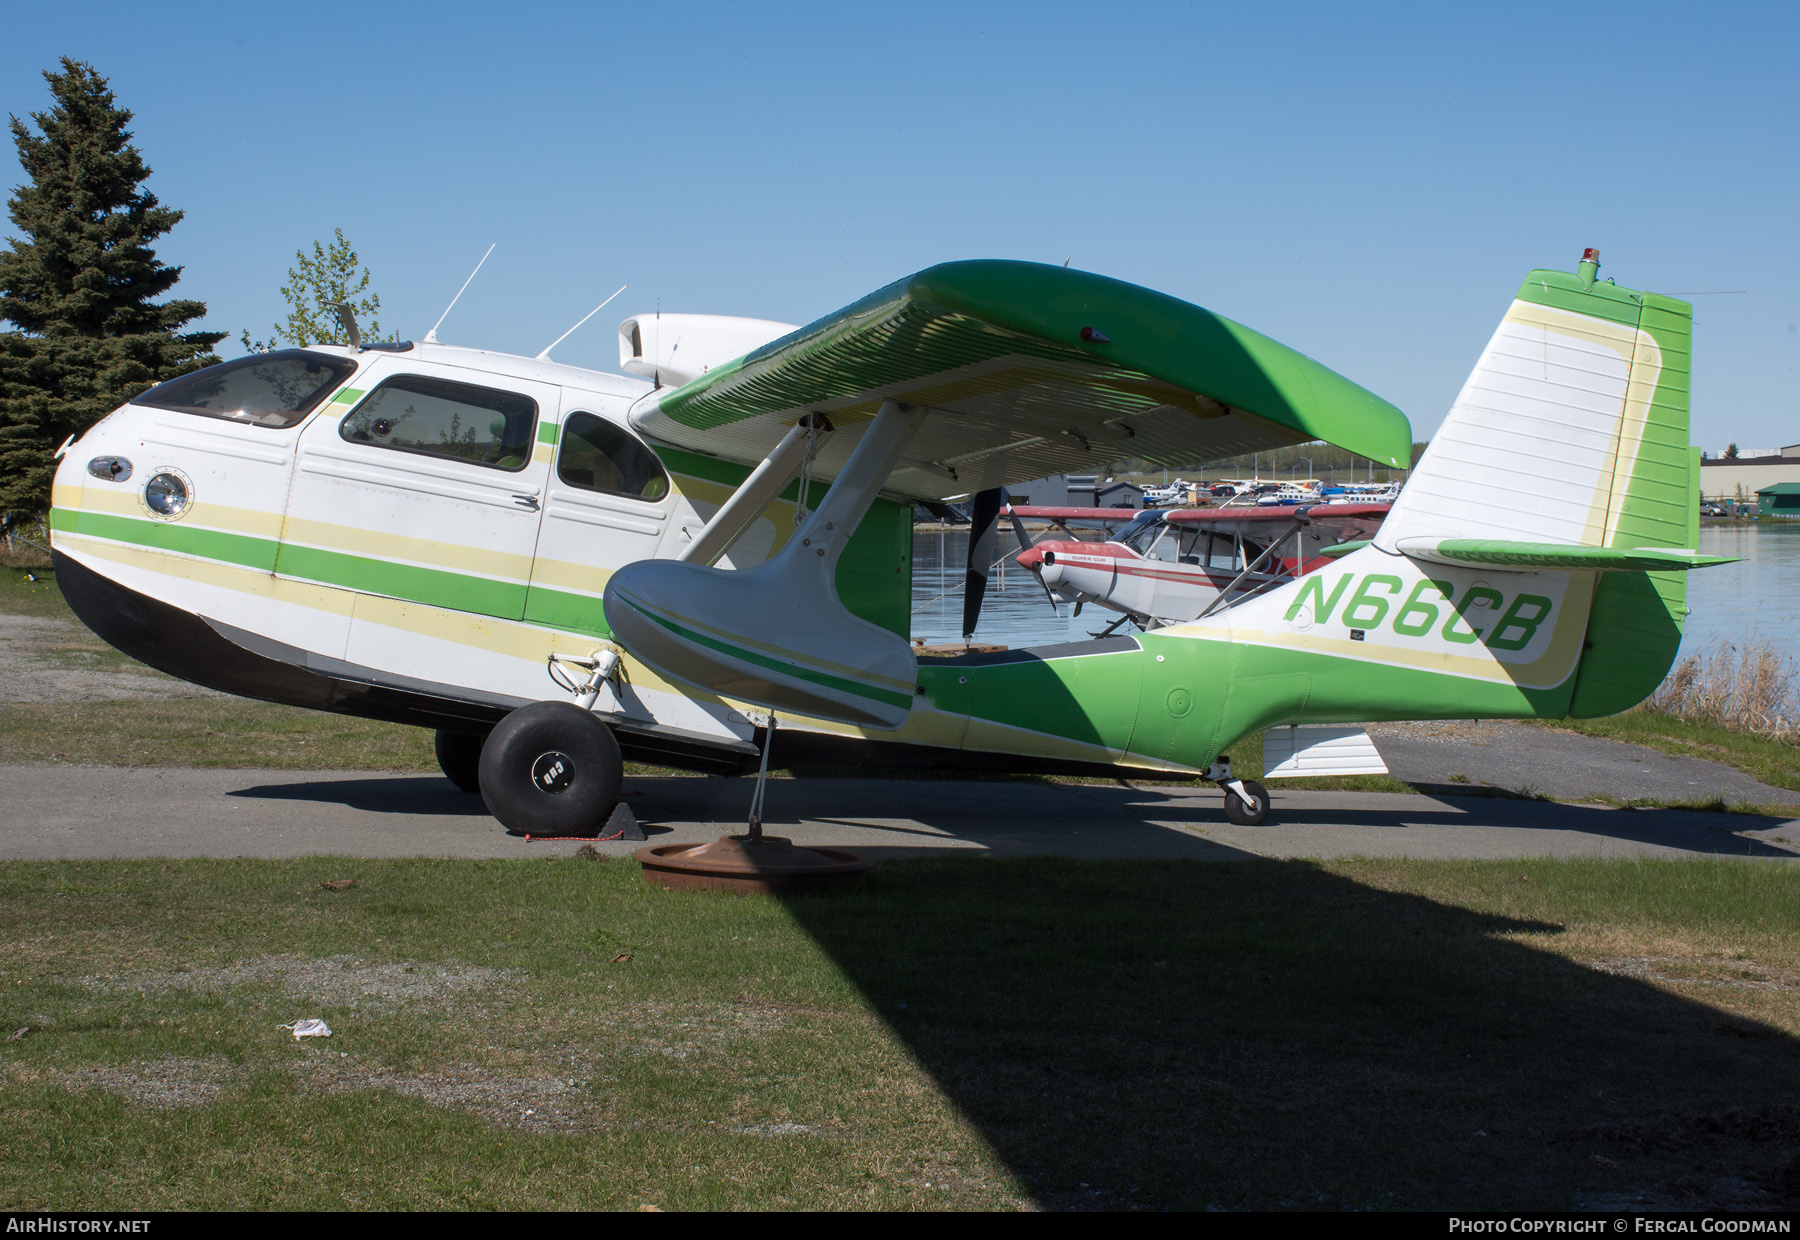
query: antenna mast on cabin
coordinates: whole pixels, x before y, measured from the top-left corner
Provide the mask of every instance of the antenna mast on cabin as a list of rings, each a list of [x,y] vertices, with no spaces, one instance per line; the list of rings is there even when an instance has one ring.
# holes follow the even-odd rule
[[[537,355],[535,360],[551,360],[551,351],[566,338],[588,321],[603,308],[628,288],[628,284],[621,287],[560,336]]]
[[[438,343],[437,330],[473,279],[490,256],[497,243],[492,243],[475,267],[439,318],[424,338],[423,343]]]

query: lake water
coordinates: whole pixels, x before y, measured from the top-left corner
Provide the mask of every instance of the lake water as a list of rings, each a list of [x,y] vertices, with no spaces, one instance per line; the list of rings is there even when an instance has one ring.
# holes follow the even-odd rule
[[[1800,520],[1702,524],[1698,545],[1702,553],[1740,557],[1740,562],[1692,572],[1689,579],[1689,618],[1682,649],[1691,651],[1718,641],[1738,641],[1755,635],[1800,660],[1800,628],[1790,610],[1800,598]],[[1071,617],[1067,604],[1056,617],[1034,576],[1010,562],[1006,571],[992,574],[976,638],[1017,648],[1083,639],[1108,624],[1118,613],[1089,606],[1078,620]],[[967,531],[921,528],[915,532],[912,636],[932,642],[953,642],[961,640],[962,587],[967,544]],[[999,547],[1015,545],[1006,537]]]
[[[1759,522],[1738,521],[1702,524],[1698,542],[1701,553],[1740,557],[1740,562],[1692,572],[1689,581],[1690,616],[1682,647],[1690,652],[1716,641],[1736,641],[1755,636],[1800,659],[1800,628],[1791,609],[1800,598],[1800,520],[1767,520]]]

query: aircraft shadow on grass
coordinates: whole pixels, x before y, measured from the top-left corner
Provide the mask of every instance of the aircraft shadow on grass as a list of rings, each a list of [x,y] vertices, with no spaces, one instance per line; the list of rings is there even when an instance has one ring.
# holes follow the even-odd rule
[[[1369,887],[1308,862],[1251,861],[1227,866],[1034,858],[971,863],[937,859],[878,871],[856,896],[787,897],[786,908],[826,951],[1031,1196],[1044,1208],[1591,1209],[1793,1206],[1800,1188],[1800,1043],[1772,1025],[1730,1014],[1628,975],[1664,967],[1640,958],[1589,967],[1515,939],[1562,929]],[[929,1167],[919,1177],[953,1182],[969,1168]],[[1529,883],[1498,871],[1490,881]]]
[[[1093,832],[1133,859],[1106,866],[1041,856],[971,865],[945,856],[881,873],[856,897],[787,898],[790,914],[819,942],[1034,1199],[1046,1207],[1613,1208],[1778,1207],[1800,1202],[1800,1043],[1774,1025],[1737,1016],[1642,980],[1681,963],[1633,958],[1590,966],[1516,940],[1562,926],[1483,913],[1364,885],[1308,862],[1270,861],[1161,825],[1175,819],[1220,821],[1211,803],[1141,789],[1003,784],[911,785],[801,779],[771,790],[770,812],[827,821],[808,807],[831,804],[844,822],[897,836],[894,846],[857,847],[867,855],[916,853],[921,835],[941,830],[993,851],[1028,852],[1029,826],[994,822],[994,801],[1032,802],[1014,813],[1089,811]],[[1721,828],[1775,820],[1473,799],[1426,814],[1288,810],[1285,822],[1377,826],[1483,823],[1574,831],[1709,854],[1793,856]],[[748,789],[719,781],[685,783],[721,819]],[[1725,986],[1787,986],[1743,977],[1691,987],[1702,998]],[[1227,857],[1242,864],[1197,867],[1179,861]],[[1496,868],[1492,881],[1530,883]]]

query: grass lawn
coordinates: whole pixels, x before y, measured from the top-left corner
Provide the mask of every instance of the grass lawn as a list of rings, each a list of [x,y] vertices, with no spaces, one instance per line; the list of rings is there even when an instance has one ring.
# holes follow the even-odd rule
[[[1609,1208],[1614,1203],[1794,1205],[1800,1187],[1800,877],[1790,868],[1738,862],[1179,863],[939,859],[884,864],[861,893],[790,900],[665,892],[642,883],[635,863],[566,860],[14,863],[0,864],[0,1024],[25,1036],[0,1043],[0,1209],[433,1208]],[[335,1036],[297,1043],[278,1025],[322,1016]]]

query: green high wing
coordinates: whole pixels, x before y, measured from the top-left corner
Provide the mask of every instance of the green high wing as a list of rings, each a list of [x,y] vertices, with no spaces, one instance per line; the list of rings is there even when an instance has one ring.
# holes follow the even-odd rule
[[[761,461],[801,417],[821,412],[838,430],[819,451],[815,474],[835,478],[884,400],[921,408],[927,414],[884,487],[902,498],[937,499],[1059,473],[1100,471],[1116,460],[1138,459],[1153,467],[1179,467],[1320,439],[1399,468],[1410,464],[1411,430],[1397,408],[1321,364],[1261,334],[1192,304],[1138,286],[1081,271],[1025,262],[985,260],[948,263],[924,270],[677,388],[656,392],[633,409],[632,424],[653,440],[743,463]]]

